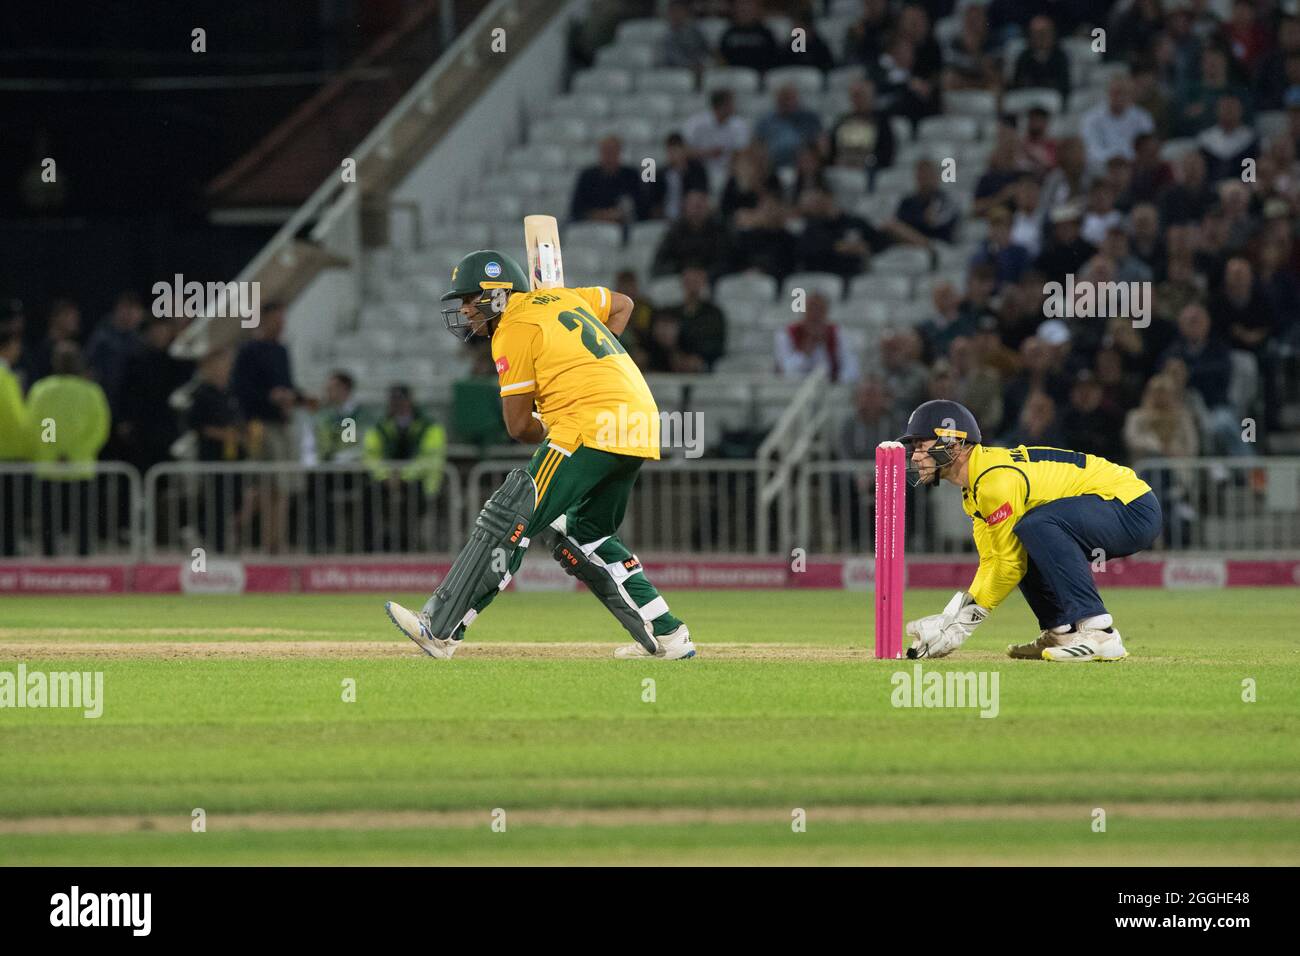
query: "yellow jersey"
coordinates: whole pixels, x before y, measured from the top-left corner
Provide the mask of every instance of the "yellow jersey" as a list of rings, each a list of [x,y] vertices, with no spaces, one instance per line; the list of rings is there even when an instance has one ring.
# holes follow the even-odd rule
[[[974,538],[980,558],[979,569],[968,591],[978,604],[992,610],[1019,584],[1028,567],[1027,553],[1012,531],[1020,518],[1040,505],[1064,498],[1093,495],[1127,504],[1152,490],[1133,470],[1094,455],[1061,449],[1022,445],[1011,449],[978,445],[973,447],[968,463],[967,487],[963,488],[963,510],[972,517]]]
[[[546,426],[550,443],[570,451],[580,444],[613,453],[652,459],[660,458],[660,426],[657,405],[641,373],[614,333],[606,327],[613,296],[605,286],[573,289],[557,288],[512,295],[490,342],[502,396],[534,393],[539,415]]]

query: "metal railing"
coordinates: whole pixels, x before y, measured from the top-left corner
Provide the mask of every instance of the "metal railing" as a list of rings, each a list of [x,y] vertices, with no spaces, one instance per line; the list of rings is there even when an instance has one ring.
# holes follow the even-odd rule
[[[380,475],[361,464],[305,468],[293,463],[167,463],[153,467],[143,479],[132,466],[113,462],[82,465],[0,464],[0,560],[173,560],[191,556],[196,546],[212,555],[242,558],[289,556],[444,555],[457,553],[483,504],[512,468],[526,465],[522,446],[520,456],[445,463],[437,486],[410,462],[384,462]],[[820,556],[865,556],[873,553],[874,462],[806,460],[794,465],[788,485],[771,506],[790,512],[788,537],[764,537],[762,489],[773,473],[761,460],[667,459],[644,464],[620,530],[630,545],[644,553],[771,556],[795,547]],[[1156,550],[1233,555],[1300,551],[1300,457],[1149,459],[1134,466],[1160,497],[1166,525]],[[956,488],[944,484],[907,495],[907,549],[912,556],[973,554],[970,526]]]
[[[135,520],[141,509],[142,485],[138,470],[125,463],[101,462],[89,464],[0,462],[0,558],[114,558],[130,560],[138,559],[140,542]]]

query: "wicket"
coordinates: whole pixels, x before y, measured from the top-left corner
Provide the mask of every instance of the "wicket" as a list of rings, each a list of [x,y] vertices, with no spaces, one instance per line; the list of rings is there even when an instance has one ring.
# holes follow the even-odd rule
[[[903,615],[903,597],[905,581],[904,544],[905,523],[906,449],[900,442],[883,442],[876,448],[875,524],[875,657],[879,659],[897,659],[902,657]]]

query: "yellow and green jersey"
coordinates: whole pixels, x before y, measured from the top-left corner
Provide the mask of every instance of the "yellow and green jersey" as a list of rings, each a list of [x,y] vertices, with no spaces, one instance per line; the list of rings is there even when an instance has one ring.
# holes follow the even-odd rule
[[[613,294],[605,287],[571,289],[550,289],[512,296],[492,337],[492,348],[502,396],[533,394],[550,443],[570,452],[580,444],[617,454],[654,459],[660,458],[658,408],[642,374],[607,324]]]
[[[104,392],[97,383],[77,376],[65,375],[50,375],[36,382],[29,391],[27,398],[27,414],[33,459],[37,462],[64,462],[86,464],[86,468],[57,472],[38,468],[38,474],[59,480],[76,480],[94,477],[93,464],[109,436],[110,412]]]
[[[992,610],[1020,583],[1029,562],[1024,548],[1013,532],[1017,522],[1036,507],[1060,499],[1088,495],[1120,500],[1125,505],[1152,490],[1133,470],[1094,455],[1050,447],[1022,446],[1007,448],[974,446],[968,461],[967,485],[963,490],[963,509],[972,517],[974,538],[980,558],[979,569],[968,591],[978,604]]]

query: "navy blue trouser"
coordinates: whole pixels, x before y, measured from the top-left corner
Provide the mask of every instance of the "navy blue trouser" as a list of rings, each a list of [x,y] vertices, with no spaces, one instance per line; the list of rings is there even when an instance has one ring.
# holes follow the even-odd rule
[[[1160,532],[1162,523],[1160,505],[1153,491],[1147,493],[1125,505],[1117,499],[1108,500],[1092,495],[1060,499],[1035,508],[1017,523],[1014,532],[1027,551],[1030,564],[1019,588],[1044,629],[1075,623],[1083,619],[1107,613],[1093,579],[1091,562],[1100,555],[1107,560],[1125,557],[1149,548]]]

